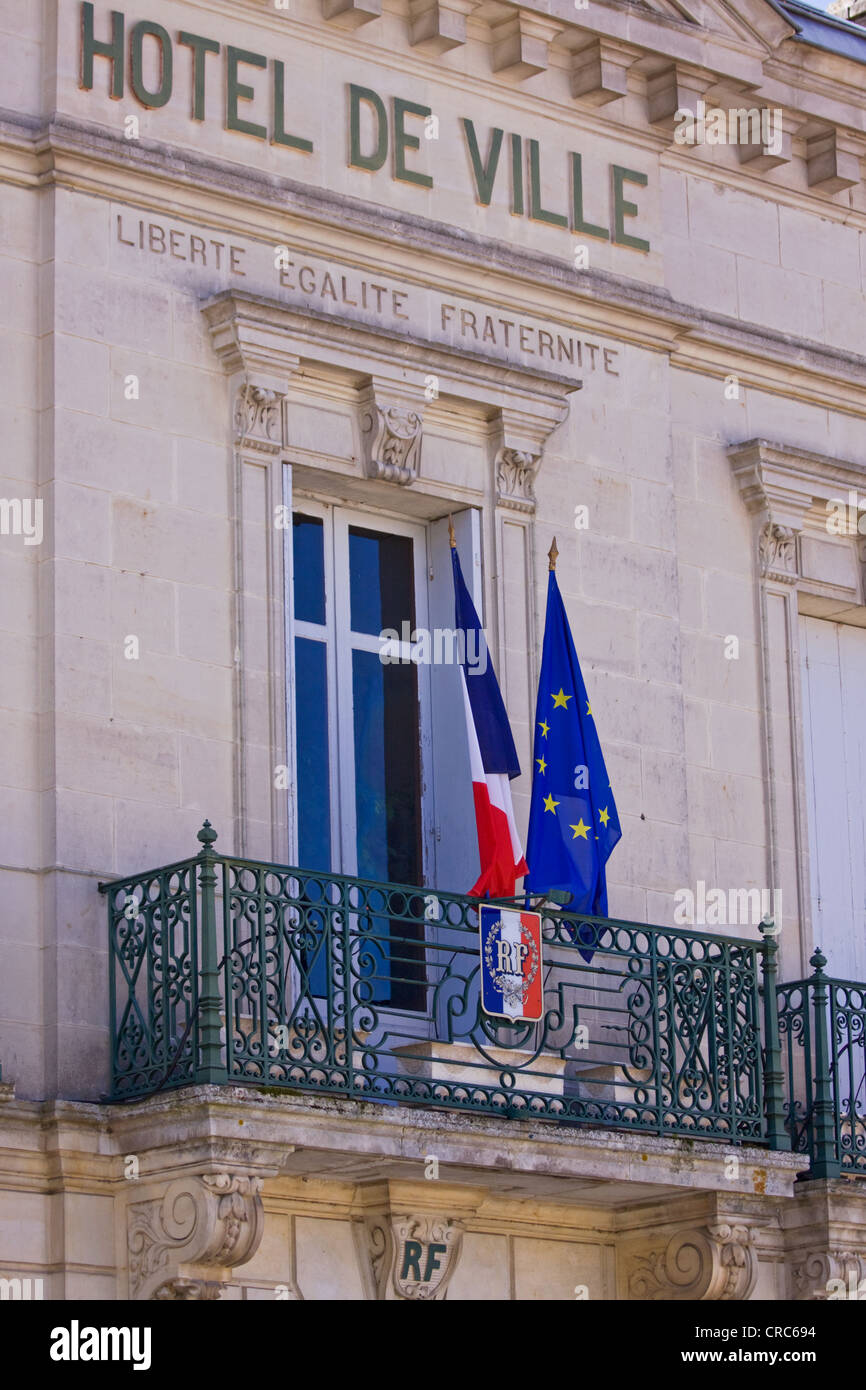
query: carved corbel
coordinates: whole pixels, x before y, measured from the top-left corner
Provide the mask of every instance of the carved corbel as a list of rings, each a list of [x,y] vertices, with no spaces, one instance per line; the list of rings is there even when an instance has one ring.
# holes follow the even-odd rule
[[[382,16],[382,0],[322,0],[322,15],[325,20],[351,31]]]
[[[504,447],[497,451],[495,463],[497,503],[514,510],[530,513],[535,510],[534,484],[542,454]]]
[[[466,19],[473,7],[473,0],[410,0],[409,7],[410,29],[409,33],[410,45],[422,52],[437,56],[466,43]]]
[[[492,66],[494,72],[507,74],[520,80],[524,80],[547,69],[549,62],[549,50],[551,42],[562,30],[563,24],[520,10],[515,14],[492,26]]]
[[[866,1286],[861,1288],[866,1280],[866,1254],[846,1249],[833,1248],[825,1250],[809,1251],[801,1255],[792,1268],[793,1298],[799,1301],[817,1301],[851,1299],[856,1301],[866,1296]]]
[[[760,530],[758,540],[758,553],[761,578],[781,583],[795,584],[800,576],[797,558],[797,540],[798,532],[792,527],[769,521]]]
[[[536,505],[534,488],[546,444],[551,434],[568,416],[568,400],[561,396],[547,399],[536,398],[531,411],[514,405],[503,407],[493,428],[495,497],[498,505],[520,512],[533,513]]]
[[[628,1291],[630,1299],[637,1301],[742,1301],[748,1298],[754,1286],[757,1270],[752,1230],[748,1225],[720,1222],[676,1232],[667,1243],[644,1254],[633,1255],[628,1273]]]
[[[406,485],[416,481],[419,475],[423,427],[423,406],[416,396],[401,393],[375,383],[363,393],[360,405],[360,425],[365,473],[367,477]]]
[[[234,404],[234,431],[236,447],[271,454],[279,453],[283,444],[282,406],[286,392],[273,385],[257,383],[245,378],[237,388]]]
[[[628,69],[638,56],[605,39],[597,39],[575,54],[573,59],[571,85],[573,97],[592,105],[603,105],[625,96],[628,89]]]
[[[805,457],[792,457],[778,446],[758,439],[729,448],[728,452],[736,481],[746,507],[754,519],[758,573],[763,580],[794,586],[800,578],[799,541],[807,515],[821,486],[818,477],[809,478],[809,464]]]
[[[703,97],[712,84],[708,74],[697,72],[678,64],[672,64],[647,80],[647,98],[648,120],[652,124],[673,132],[677,123],[676,118],[679,112],[686,111],[696,114],[698,100]]]
[[[807,179],[809,187],[833,194],[858,184],[861,178],[861,152],[854,148],[843,149],[843,138],[835,127],[821,129],[806,139],[806,157]]]
[[[760,131],[756,134],[758,138],[738,141],[737,150],[740,163],[757,172],[765,172],[791,161],[792,157],[792,136],[790,130],[784,128],[784,115],[779,123],[783,126],[781,130],[776,129],[778,112],[767,108],[760,108]],[[749,130],[750,136],[756,133],[752,129],[753,119],[749,116]]]
[[[204,305],[203,311],[215,351],[229,377],[235,447],[275,457],[283,446],[283,402],[288,392],[290,379],[300,368],[300,356],[286,345],[285,337],[264,333],[252,313],[233,294],[223,293]]]
[[[130,1204],[127,1219],[128,1262],[131,1300],[209,1300],[218,1298],[233,1269],[249,1261],[260,1244],[264,1226],[260,1177],[223,1173],[185,1176],[172,1182],[162,1195]]]

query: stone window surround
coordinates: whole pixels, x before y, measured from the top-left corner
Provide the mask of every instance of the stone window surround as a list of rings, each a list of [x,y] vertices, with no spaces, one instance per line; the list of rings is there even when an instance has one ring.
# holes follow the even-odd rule
[[[284,533],[273,525],[276,508],[284,503],[284,467],[327,488],[350,481],[353,494],[393,511],[405,506],[411,493],[413,512],[431,519],[472,504],[481,510],[489,580],[502,571],[505,521],[520,528],[526,572],[532,569],[534,485],[548,437],[568,417],[569,396],[583,383],[553,372],[505,364],[481,354],[430,344],[418,337],[403,337],[335,315],[289,308],[278,301],[228,290],[201,304],[214,347],[229,377],[234,455],[233,493],[235,618],[235,790],[234,853],[291,863],[296,842],[293,801],[274,786],[274,768],[292,765],[294,741],[285,675],[291,635],[285,608]],[[439,399],[462,420],[473,440],[484,438],[488,464],[480,477],[477,467],[458,491],[425,474],[423,464],[425,382],[435,375]],[[360,456],[348,459],[293,448],[287,427],[286,398],[298,392],[311,402],[328,395],[351,413]],[[488,632],[494,652],[509,645],[506,614],[501,596],[490,589]],[[525,623],[534,650],[534,595],[529,593]],[[267,547],[262,578],[262,542]]]
[[[799,614],[866,627],[866,537],[829,533],[827,525],[831,502],[847,502],[851,492],[866,502],[866,467],[796,447],[757,438],[729,447],[727,451],[744,504],[753,518],[763,711],[769,885],[783,887],[783,925],[791,927],[780,935],[783,979],[808,976],[812,946],[809,848],[800,666]],[[794,826],[794,845],[786,847],[779,842],[782,819]],[[795,889],[793,911],[790,906],[792,885]]]

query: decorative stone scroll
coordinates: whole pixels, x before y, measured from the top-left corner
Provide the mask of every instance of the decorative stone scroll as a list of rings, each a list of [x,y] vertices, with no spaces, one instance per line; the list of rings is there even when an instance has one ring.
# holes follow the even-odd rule
[[[262,1178],[225,1172],[183,1177],[170,1183],[162,1195],[129,1205],[127,1223],[130,1296],[132,1300],[210,1300],[218,1298],[232,1268],[249,1261],[261,1241],[264,1222],[261,1195]]]
[[[832,1248],[825,1250],[814,1250],[804,1253],[792,1267],[793,1297],[799,1301],[823,1301],[834,1297],[838,1299],[847,1298],[859,1299],[861,1286],[866,1278],[866,1255],[849,1249]]]
[[[741,1301],[747,1299],[754,1286],[757,1270],[751,1227],[721,1222],[675,1232],[666,1245],[633,1257],[628,1279],[629,1298],[641,1301]]]

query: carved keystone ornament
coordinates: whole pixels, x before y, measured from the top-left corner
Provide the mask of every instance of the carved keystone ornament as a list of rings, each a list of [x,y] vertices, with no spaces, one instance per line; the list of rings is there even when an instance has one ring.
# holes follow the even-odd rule
[[[361,412],[361,428],[364,447],[365,472],[367,476],[404,485],[414,482],[419,473],[423,423],[423,415],[410,404],[370,398]]]
[[[462,1246],[463,1228],[461,1223],[444,1215],[428,1214],[421,1215],[381,1213],[355,1220],[356,1242],[369,1298],[382,1301],[391,1300],[444,1301],[448,1284],[456,1268]]]

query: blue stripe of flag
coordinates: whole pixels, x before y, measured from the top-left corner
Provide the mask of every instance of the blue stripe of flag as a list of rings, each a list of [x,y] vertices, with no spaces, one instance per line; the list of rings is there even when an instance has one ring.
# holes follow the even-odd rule
[[[505,707],[475,607],[464,580],[456,547],[451,548],[455,594],[455,627],[464,633],[462,665],[466,676],[466,685],[485,773],[506,773],[512,779],[520,775],[520,767]],[[470,631],[475,633],[471,643],[465,637]],[[469,659],[470,652],[479,656],[474,660]]]

